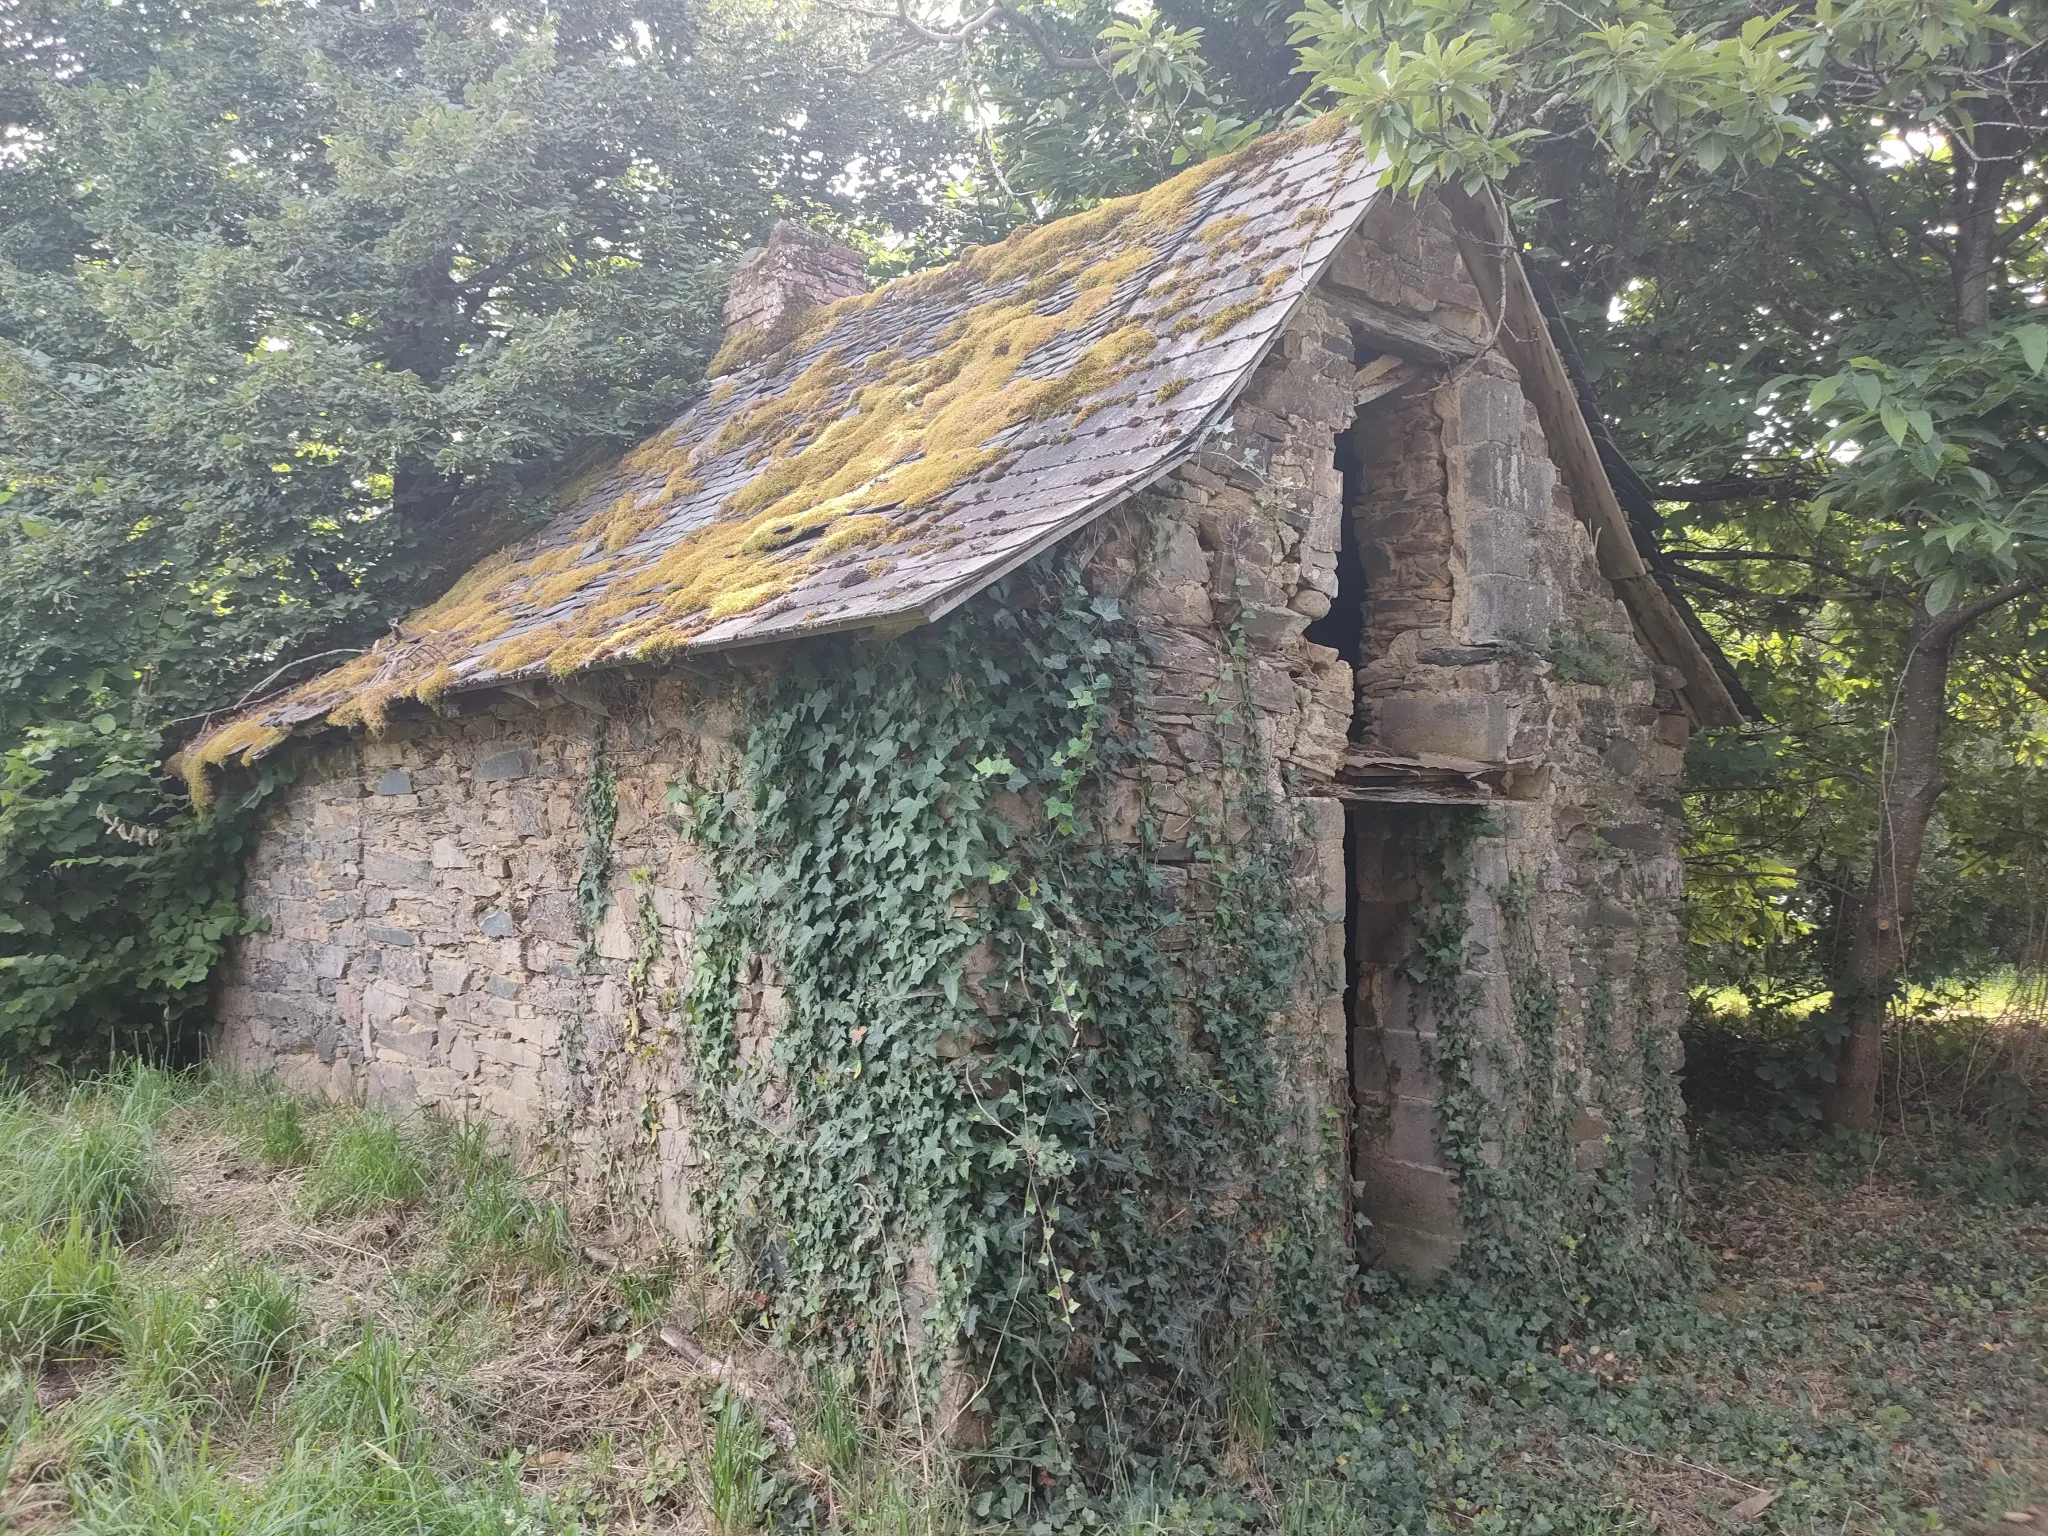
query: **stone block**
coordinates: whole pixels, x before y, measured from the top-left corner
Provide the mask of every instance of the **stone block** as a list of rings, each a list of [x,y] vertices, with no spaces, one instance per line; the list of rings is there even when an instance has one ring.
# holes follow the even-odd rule
[[[470,1042],[476,1055],[484,1060],[538,1073],[543,1061],[542,1053],[525,1042],[509,1038],[484,1035],[478,1035]]]
[[[1463,601],[1465,642],[1474,645],[1539,639],[1563,619],[1562,595],[1551,583],[1518,575],[1487,573],[1468,576],[1460,589]]]
[[[406,990],[381,978],[370,983],[362,993],[361,1015],[364,1023],[374,1029],[385,1027],[404,1015],[410,999]]]
[[[393,768],[385,771],[378,779],[375,786],[375,794],[384,797],[407,795],[411,794],[413,790],[411,775],[405,769]]]
[[[365,1068],[365,1097],[368,1107],[407,1122],[417,1116],[418,1098],[415,1089],[413,1067],[409,1062],[372,1059]]]
[[[1441,754],[1485,761],[1505,760],[1514,734],[1514,719],[1507,699],[1497,694],[1446,693],[1442,694],[1402,694],[1377,700],[1373,710],[1374,734],[1382,748],[1401,755]]]
[[[436,959],[430,962],[429,971],[432,986],[437,993],[449,996],[459,995],[466,990],[473,968],[468,962],[458,959]]]
[[[486,911],[479,920],[479,929],[484,936],[491,938],[511,938],[517,935],[518,929],[511,915],[504,908],[493,908]]]
[[[1441,1168],[1382,1159],[1362,1161],[1358,1173],[1361,1208],[1376,1227],[1391,1226],[1435,1233],[1454,1240],[1462,1235],[1455,1179]]]
[[[536,765],[533,753],[525,747],[515,747],[492,752],[479,759],[473,770],[473,777],[480,782],[501,782],[522,779],[534,773]]]
[[[1371,1228],[1367,1236],[1367,1247],[1381,1264],[1404,1273],[1417,1280],[1431,1280],[1449,1270],[1456,1262],[1462,1249],[1462,1239],[1417,1229],[1388,1225]]]
[[[417,1028],[408,1030],[378,1031],[373,1043],[380,1061],[395,1056],[409,1061],[426,1062],[432,1058],[437,1042],[437,1031],[432,1028]]]
[[[432,866],[426,862],[386,852],[367,851],[363,861],[363,870],[366,880],[395,889],[410,891],[431,891],[435,884]]]

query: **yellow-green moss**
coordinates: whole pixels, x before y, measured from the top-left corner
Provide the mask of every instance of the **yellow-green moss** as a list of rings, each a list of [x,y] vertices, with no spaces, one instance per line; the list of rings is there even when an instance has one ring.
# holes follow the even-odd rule
[[[696,412],[630,451],[614,473],[591,482],[575,528],[481,562],[438,602],[409,619],[398,637],[286,697],[325,706],[330,723],[381,729],[391,704],[408,696],[431,704],[457,682],[456,663],[475,658],[462,675],[563,674],[609,660],[672,653],[718,622],[761,609],[799,587],[820,565],[869,548],[933,553],[961,536],[940,514],[960,487],[995,466],[1007,451],[995,441],[1026,420],[1074,419],[1136,396],[1117,386],[1144,366],[1162,334],[1221,336],[1277,294],[1291,266],[1269,272],[1257,295],[1208,316],[1198,312],[1221,270],[1256,245],[1243,214],[1218,219],[1184,239],[1203,192],[1220,177],[1253,169],[1301,142],[1324,142],[1343,127],[1334,116],[1204,163],[1157,187],[968,252],[957,262],[824,307],[795,306],[767,330],[733,338],[712,365],[720,377]],[[860,355],[853,324],[885,295],[931,302],[954,315],[936,336],[895,335],[882,350]],[[1023,365],[1052,341],[1100,325],[1108,307],[1148,272],[1149,319],[1111,325],[1055,377],[1028,377]],[[750,467],[746,481],[686,535],[665,541],[650,535],[695,496],[712,465]],[[192,753],[202,794],[206,767],[275,743],[278,734],[246,720],[212,734]],[[806,364],[772,394],[732,409],[746,382],[730,369],[809,353]],[[1190,381],[1176,377],[1152,392],[1153,401],[1172,400]],[[873,580],[893,567],[877,557],[860,567]]]

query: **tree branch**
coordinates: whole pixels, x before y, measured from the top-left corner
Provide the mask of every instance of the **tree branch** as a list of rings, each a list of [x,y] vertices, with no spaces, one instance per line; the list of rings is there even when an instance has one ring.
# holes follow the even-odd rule
[[[2022,217],[1999,234],[1995,243],[1996,249],[2002,254],[2010,250],[2016,243],[2048,217],[2048,196],[2044,196]]]
[[[997,0],[950,31],[927,26],[910,15],[909,0],[899,0],[893,11],[880,10],[845,0],[826,0],[836,8],[875,19],[891,21],[919,43],[937,46],[964,46],[999,19],[1019,29],[1050,66],[1065,70],[1106,70],[1112,61],[1106,52],[1080,56],[1066,54],[1058,48],[1042,23],[1001,0]]]
[[[1892,595],[1885,583],[1827,561],[1804,555],[1763,551],[1718,549],[1712,550],[1667,549],[1662,553],[1676,561],[1765,562],[1796,564],[1850,584],[1866,594],[1877,596]],[[1775,594],[1756,594],[1761,597]]]
[[[1971,602],[1957,605],[1933,617],[1927,632],[1929,640],[1952,638],[1980,618],[2017,599],[2041,588],[2043,579],[2036,575],[2016,579]]]
[[[1732,477],[1710,481],[1651,486],[1652,494],[1656,500],[1693,504],[1742,500],[1760,497],[1807,497],[1818,489],[1817,483],[1799,474],[1761,477]]]

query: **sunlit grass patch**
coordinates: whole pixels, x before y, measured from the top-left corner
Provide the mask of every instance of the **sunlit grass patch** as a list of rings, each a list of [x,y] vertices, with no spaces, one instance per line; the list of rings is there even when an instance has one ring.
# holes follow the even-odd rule
[[[76,1218],[86,1231],[126,1240],[141,1234],[157,1214],[163,1197],[163,1171],[151,1129],[96,1098],[85,1098],[55,1116],[11,1115],[0,1148],[0,1221],[46,1231],[58,1231]]]
[[[554,1519],[544,1503],[527,1495],[502,1473],[465,1487],[429,1464],[400,1459],[366,1446],[329,1447],[301,1441],[268,1475],[247,1478],[233,1462],[194,1446],[158,1462],[147,1474],[94,1479],[81,1486],[73,1529],[83,1536],[295,1536],[306,1531],[331,1536],[533,1536],[577,1529],[575,1521]]]
[[[288,1374],[303,1333],[297,1289],[288,1279],[269,1269],[231,1262],[183,1286],[142,1289],[128,1309],[121,1330],[121,1349],[132,1380],[142,1389],[180,1398],[248,1404],[262,1399],[276,1376]]]

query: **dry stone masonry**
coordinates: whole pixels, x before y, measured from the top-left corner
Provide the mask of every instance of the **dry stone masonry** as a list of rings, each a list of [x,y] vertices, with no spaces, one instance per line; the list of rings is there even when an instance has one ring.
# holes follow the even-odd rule
[[[1200,449],[1171,473],[1068,540],[1094,593],[1116,598],[1144,635],[1153,757],[1106,832],[1134,837],[1141,797],[1157,819],[1160,860],[1172,876],[1227,750],[1248,751],[1301,837],[1296,877],[1314,929],[1298,995],[1275,1000],[1274,1026],[1303,1125],[1336,1127],[1351,1166],[1328,1171],[1363,1218],[1370,1253],[1424,1272],[1449,1264],[1464,1238],[1457,1180],[1443,1153],[1437,1020],[1404,963],[1430,879],[1417,831],[1428,816],[1481,814],[1347,787],[1346,764],[1360,752],[1493,775],[1469,893],[1473,1025],[1508,1063],[1518,1058],[1515,956],[1538,953],[1558,996],[1556,1049],[1579,1165],[1590,1178],[1628,1137],[1615,1119],[1654,1113],[1679,1006],[1677,778],[1688,722],[1672,675],[1644,657],[1515,369],[1500,352],[1442,210],[1387,201],[1375,207]],[[394,714],[384,731],[310,748],[301,778],[275,805],[247,874],[245,904],[268,928],[242,941],[220,984],[221,1054],[238,1068],[394,1111],[481,1118],[531,1159],[558,1158],[589,1202],[690,1240],[693,1154],[674,1011],[711,893],[708,873],[669,808],[670,785],[714,776],[733,756],[742,698],[778,665],[774,654],[743,652],[672,667],[449,695],[438,713]],[[823,270],[815,300],[836,280],[809,238],[781,230],[745,282],[803,286],[788,273]],[[772,975],[754,975],[743,998],[743,1037],[765,1049],[785,1005]],[[614,782],[617,822],[594,853],[587,799],[600,771]],[[743,283],[728,315],[744,327],[772,326],[775,306]],[[1248,669],[1256,708],[1249,728],[1226,697],[1235,669]],[[1630,1169],[1649,1200],[1655,1167]]]

